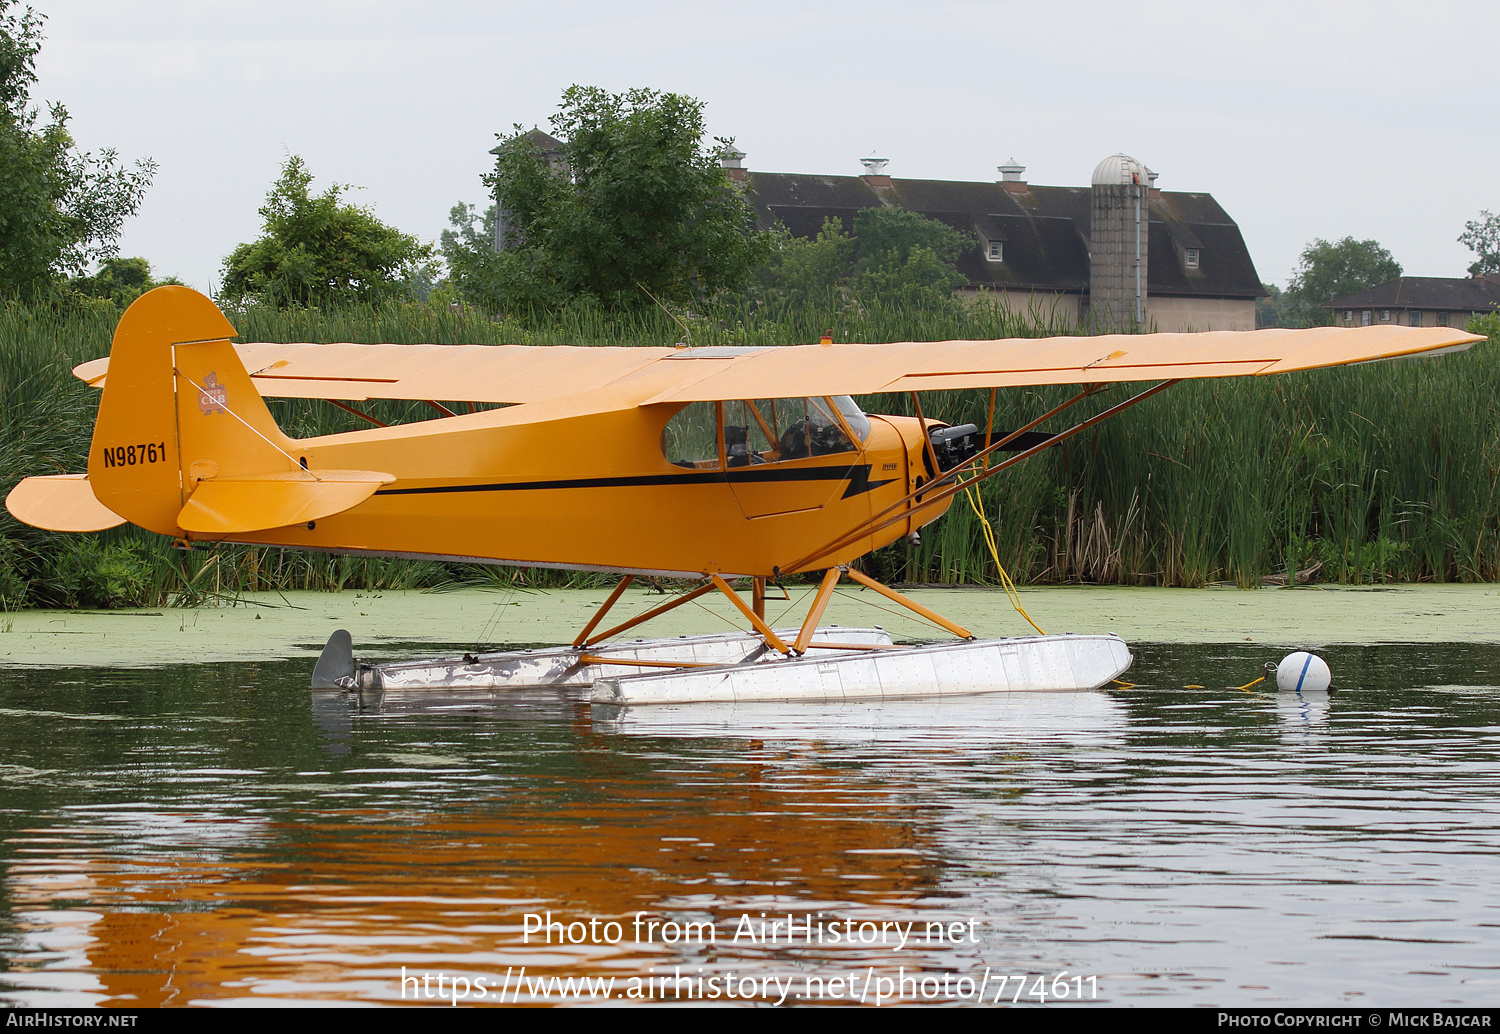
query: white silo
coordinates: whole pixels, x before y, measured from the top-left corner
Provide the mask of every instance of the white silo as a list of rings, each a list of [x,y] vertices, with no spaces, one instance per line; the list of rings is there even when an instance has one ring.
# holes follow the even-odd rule
[[[1150,181],[1156,177],[1141,163],[1125,154],[1115,154],[1101,161],[1093,172],[1091,186],[1089,313],[1100,325],[1120,328],[1137,327],[1144,323],[1146,307],[1149,231],[1149,213],[1145,203]]]

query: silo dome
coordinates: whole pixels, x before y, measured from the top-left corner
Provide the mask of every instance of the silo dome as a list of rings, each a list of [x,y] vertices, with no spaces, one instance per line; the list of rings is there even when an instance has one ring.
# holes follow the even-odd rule
[[[1093,173],[1091,184],[1094,186],[1131,185],[1135,183],[1147,184],[1149,174],[1144,165],[1133,158],[1121,153],[1106,158],[1097,165]]]

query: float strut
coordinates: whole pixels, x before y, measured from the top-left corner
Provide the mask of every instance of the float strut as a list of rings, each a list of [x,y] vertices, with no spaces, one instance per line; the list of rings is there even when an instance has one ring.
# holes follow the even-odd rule
[[[633,581],[633,575],[626,574],[617,584],[611,594],[574,641],[572,645],[576,648],[583,647],[587,642],[590,634],[607,613],[618,600],[625,590]]]
[[[583,646],[590,647],[697,598],[715,588],[712,583],[708,583],[686,594],[679,596],[586,641]]]
[[[847,572],[850,578],[874,590],[962,639],[973,639],[974,635],[970,631],[938,614],[854,569],[850,568]]]
[[[774,632],[760,616],[756,615],[752,609],[746,605],[735,590],[717,574],[710,574],[711,587],[716,587],[731,600],[736,607],[749,620],[756,631],[765,638],[768,644],[784,655],[789,653],[790,649]]]
[[[832,567],[827,570],[795,643],[792,649],[800,656],[808,649],[819,622],[842,573],[842,568]]]

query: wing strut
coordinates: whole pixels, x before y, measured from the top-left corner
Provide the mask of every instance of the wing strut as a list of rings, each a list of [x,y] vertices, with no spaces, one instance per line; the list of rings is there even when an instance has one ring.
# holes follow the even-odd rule
[[[1093,386],[977,454],[967,462],[946,472],[889,506],[885,510],[823,547],[780,569],[783,573],[794,574],[816,567],[815,561],[836,550],[845,548],[864,536],[871,535],[948,499],[977,482],[993,476],[1040,451],[1081,432],[1180,382],[1179,378],[1162,382],[1000,463],[977,472],[969,481],[958,481],[959,475],[971,470],[979,461],[1056,413],[1101,390],[1103,385]],[[889,516],[903,506],[907,508]],[[935,492],[937,485],[945,486]]]
[[[366,421],[379,427],[388,427],[389,425],[366,413],[356,408],[338,400],[330,399],[323,400],[358,417]]]

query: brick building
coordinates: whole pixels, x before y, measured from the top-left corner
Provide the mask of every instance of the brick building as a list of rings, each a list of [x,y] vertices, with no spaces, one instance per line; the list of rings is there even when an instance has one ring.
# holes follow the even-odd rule
[[[1472,278],[1400,277],[1372,288],[1337,299],[1322,306],[1333,311],[1336,325],[1346,326],[1391,325],[1414,326],[1466,326],[1472,317],[1488,312],[1500,311],[1500,275],[1491,274]]]

